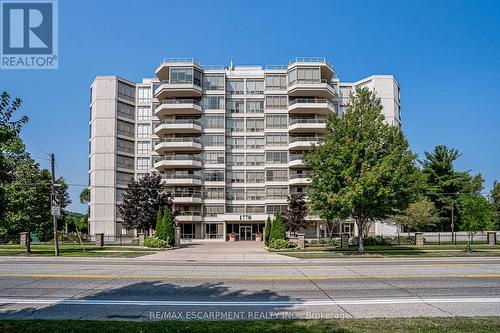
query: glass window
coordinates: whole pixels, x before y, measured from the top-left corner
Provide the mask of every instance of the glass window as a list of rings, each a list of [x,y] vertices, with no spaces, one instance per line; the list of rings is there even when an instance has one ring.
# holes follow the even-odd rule
[[[229,132],[243,132],[244,130],[244,119],[242,118],[227,118],[226,121],[226,131]]]
[[[247,99],[246,102],[246,112],[249,113],[263,113],[264,111],[264,100],[260,100],[254,99],[255,100],[249,99]]]
[[[137,170],[149,170],[151,167],[151,159],[149,158],[137,158]]]
[[[288,199],[288,187],[286,186],[282,186],[278,187],[266,187],[266,198],[269,199],[275,200]]]
[[[272,134],[266,134],[266,145],[269,146],[287,146],[288,144],[288,138],[287,134],[283,133],[274,133]]]
[[[135,86],[130,85],[125,83],[121,81],[118,81],[118,97],[126,99],[135,102]]]
[[[244,142],[244,138],[240,137],[227,137],[226,140],[226,148],[229,149],[242,149],[245,147]]]
[[[117,185],[128,185],[128,184],[134,177],[134,175],[130,173],[128,173],[117,171],[116,174],[116,181]]]
[[[264,138],[262,137],[247,137],[246,140],[246,148],[249,149],[259,149],[264,148]]]
[[[260,214],[265,213],[265,206],[263,205],[247,205],[246,208],[246,213],[249,214]]]
[[[137,127],[138,135],[137,133],[138,138],[143,138],[150,137],[151,135],[151,125],[149,124],[138,124]]]
[[[202,107],[205,109],[212,109],[216,110],[223,109],[224,103],[224,97],[222,96],[204,96],[202,99]]]
[[[188,68],[180,67],[176,67],[174,68],[170,68],[170,83],[177,84],[192,84],[193,82],[193,68],[189,67]]]
[[[226,90],[227,94],[231,94],[242,95],[244,94],[244,80],[242,79],[228,79],[227,82],[226,86]]]
[[[135,115],[135,110],[134,106],[124,103],[118,101],[117,104],[117,115],[123,117],[130,119],[134,119]]]
[[[247,188],[246,193],[246,200],[265,200],[265,189],[263,188]]]
[[[150,87],[138,87],[138,102],[143,103],[150,103],[152,98],[152,91]]]
[[[226,198],[228,200],[245,200],[245,189],[243,188],[228,188]]]
[[[205,226],[205,232],[204,237],[207,239],[218,239],[223,238],[223,229],[224,225],[221,223],[206,223]]]
[[[287,205],[266,205],[266,213],[269,214],[273,215],[277,213],[278,211],[282,213],[284,213],[287,211],[288,207]]]
[[[269,74],[267,75],[266,76],[266,90],[285,90],[286,88],[286,75],[284,74]]]
[[[269,164],[284,164],[288,163],[288,152],[286,151],[267,151],[266,154],[266,163]]]
[[[117,138],[117,149],[120,153],[121,152],[132,154],[134,153],[134,143],[135,142],[126,140],[119,138]]]
[[[264,165],[264,154],[247,154],[246,157],[246,162],[247,166],[260,166]]]
[[[246,121],[246,131],[249,132],[260,132],[264,131],[264,119],[260,118],[247,118]]]
[[[233,170],[235,171],[228,171],[226,174],[226,181],[229,183],[244,183],[245,181],[245,172],[243,171],[239,171]]]
[[[206,199],[225,199],[225,191],[223,187],[208,187],[204,189],[203,196]]]
[[[225,207],[222,205],[204,205],[203,208],[203,216],[208,217],[217,217],[218,214],[224,214]]]
[[[223,152],[205,152],[204,155],[204,163],[209,164],[224,164],[225,157],[225,153]]]
[[[204,145],[208,147],[220,146],[224,146],[224,135],[205,135],[204,138]]]
[[[273,109],[286,110],[288,105],[287,102],[287,96],[281,95],[277,96],[266,96],[266,108],[269,109]]]
[[[134,158],[132,157],[117,155],[116,158],[116,163],[117,168],[120,168],[134,170]]]
[[[224,181],[224,170],[214,169],[205,169],[203,172],[203,180],[206,181]]]
[[[226,111],[230,113],[243,113],[245,112],[244,105],[244,100],[242,99],[227,99]]]
[[[208,129],[223,129],[224,127],[224,116],[222,115],[205,115],[204,118],[204,127]]]
[[[244,166],[245,164],[245,158],[244,154],[228,154],[227,157],[227,165],[230,166]]]
[[[117,134],[126,136],[134,138],[134,124],[126,122],[121,120],[117,120]]]
[[[247,94],[254,95],[259,94],[263,94],[264,92],[264,80],[260,79],[247,79],[246,83],[247,85]]]
[[[203,88],[206,90],[224,90],[224,87],[225,75],[221,74],[205,74],[203,80]]]
[[[266,117],[266,128],[270,128],[279,129],[288,128],[287,120],[287,116],[284,114],[267,114]]]
[[[243,205],[226,205],[227,213],[240,214],[244,214],[245,212],[245,206]]]
[[[151,107],[147,106],[139,106],[138,109],[138,114],[137,119],[140,120],[150,120],[152,116],[152,114]]]
[[[269,169],[267,170],[266,171],[266,181],[275,181],[273,182],[280,181],[288,181],[288,170],[286,169]]]
[[[247,171],[246,178],[247,182],[250,183],[263,183],[264,181],[264,172],[262,171]]]

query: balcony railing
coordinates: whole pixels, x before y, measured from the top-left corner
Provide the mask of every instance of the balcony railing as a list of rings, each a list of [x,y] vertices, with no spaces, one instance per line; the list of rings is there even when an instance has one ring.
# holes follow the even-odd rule
[[[305,173],[303,174],[290,174],[289,177],[291,179],[309,179],[310,177],[310,173]]]
[[[184,58],[165,58],[160,62],[159,66],[160,66],[165,63],[189,63],[201,66],[199,62],[193,57],[188,57]]]
[[[201,212],[199,211],[178,211],[177,214],[177,216],[201,216]]]
[[[197,161],[201,162],[201,157],[193,155],[167,155],[163,156],[157,156],[153,159],[155,163],[163,160],[170,161],[179,161],[177,160],[186,161],[186,160],[193,161]]]
[[[197,138],[189,137],[176,137],[172,138],[163,138],[155,141],[155,145],[156,144],[163,142],[171,142],[178,143],[182,142],[199,143],[201,144],[201,139]]]
[[[297,57],[289,61],[289,65],[291,65],[298,62],[320,63],[323,63],[331,67],[332,67],[330,62],[327,61],[325,57]]]
[[[166,119],[162,120],[155,125],[155,128],[157,128],[162,125],[167,124],[189,124],[201,126],[201,122],[197,120],[191,119]]]
[[[201,102],[197,100],[193,99],[163,99],[165,100],[161,100],[158,104],[194,104],[200,106],[201,106]]]
[[[295,99],[289,102],[289,106],[299,103],[318,103],[316,104],[325,103],[329,105],[329,106],[333,106],[333,104],[329,101],[325,99],[321,99],[303,98],[297,98],[299,99]]]
[[[160,81],[156,87],[155,86],[155,90],[160,86],[163,84],[193,84],[201,88],[202,86],[201,80],[197,79],[192,79],[194,80],[164,80]]]
[[[162,176],[163,179],[187,179],[200,180],[200,182],[202,178],[201,175],[193,174],[169,174],[163,173]]]
[[[285,70],[289,67],[286,65],[266,65],[266,70]]]
[[[289,87],[294,85],[297,84],[315,84],[324,83],[328,84],[331,88],[334,88],[334,84],[329,80],[324,79],[318,80],[310,79],[300,79],[298,80],[294,80],[289,82],[288,85]]]
[[[193,192],[189,191],[187,192],[174,192],[173,195],[174,198],[178,197],[189,198],[200,198],[202,197],[201,192]]]
[[[304,154],[290,154],[289,160],[291,161],[298,160],[303,160]]]
[[[326,124],[326,119],[321,119],[303,118],[291,118],[290,121],[290,125],[302,123],[300,124]]]
[[[323,137],[313,136],[290,136],[289,141],[290,139],[290,143],[295,142],[304,142],[317,141],[319,142],[323,140]]]

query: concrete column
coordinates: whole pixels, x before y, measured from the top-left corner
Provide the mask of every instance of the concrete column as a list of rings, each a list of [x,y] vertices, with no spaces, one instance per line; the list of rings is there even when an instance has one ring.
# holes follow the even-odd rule
[[[316,236],[319,240],[320,236],[320,223],[322,222],[316,222]]]
[[[304,249],[305,247],[305,234],[303,233],[297,233],[297,247],[300,249]]]
[[[26,247],[26,253],[31,253],[30,248],[30,243],[31,241],[29,232],[21,232],[20,235],[20,245]]]
[[[140,247],[144,247],[145,245],[145,233],[141,233],[143,232],[137,234],[138,238],[138,244]]]
[[[487,237],[488,245],[494,246],[494,244],[495,246],[497,241],[496,236],[496,231],[488,231],[487,233]]]
[[[226,221],[223,221],[223,240],[225,241],[227,240],[227,236],[226,232],[227,230]]]
[[[341,236],[341,248],[348,248],[349,244],[349,237],[350,235],[346,233],[342,233]]]
[[[175,229],[175,245],[176,247],[180,247],[181,243],[181,228],[180,226],[176,226]]]
[[[103,247],[104,245],[104,233],[96,233],[95,236],[95,241],[97,246]]]
[[[415,235],[415,240],[416,246],[424,246],[424,240],[423,233],[421,232],[416,232]]]

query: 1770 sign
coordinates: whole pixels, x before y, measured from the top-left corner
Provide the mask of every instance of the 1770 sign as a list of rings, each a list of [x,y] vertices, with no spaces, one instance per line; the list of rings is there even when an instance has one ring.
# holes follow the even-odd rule
[[[247,221],[252,220],[252,216],[247,214],[242,214],[244,215],[240,215],[240,221]]]

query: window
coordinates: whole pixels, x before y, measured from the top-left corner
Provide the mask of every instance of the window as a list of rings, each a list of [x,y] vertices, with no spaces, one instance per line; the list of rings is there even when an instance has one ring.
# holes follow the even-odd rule
[[[218,206],[212,205],[204,205],[203,208],[203,216],[208,217],[217,217],[218,214],[224,214],[224,208],[226,208],[222,205],[216,205]]]
[[[258,214],[265,213],[265,206],[263,205],[247,205],[246,208],[246,213],[249,214]]]
[[[226,131],[229,132],[243,132],[244,130],[244,119],[242,118],[227,118],[226,121]]]
[[[264,181],[264,172],[262,171],[247,171],[246,179],[248,183],[263,183]]]
[[[266,128],[271,128],[276,129],[281,128],[279,129],[288,128],[287,120],[287,116],[286,115],[276,114],[269,114],[267,115],[266,116]]]
[[[214,75],[210,74],[204,76],[203,81],[203,89],[208,90],[224,90],[224,87],[225,75],[221,74]]]
[[[117,115],[123,117],[130,119],[134,119],[135,115],[135,110],[134,106],[124,103],[118,101],[117,104]]]
[[[140,120],[150,120],[152,116],[152,114],[151,107],[145,106],[139,106],[138,109],[138,114],[137,119]]]
[[[226,110],[227,112],[232,113],[244,113],[244,100],[242,99],[227,99]]]
[[[247,137],[246,140],[246,148],[249,149],[259,149],[264,148],[264,138],[262,137]]]
[[[186,239],[191,239],[195,238],[196,234],[196,225],[193,223],[182,223],[180,224],[181,230],[181,238]]]
[[[284,164],[288,163],[288,152],[286,151],[267,151],[266,154],[266,163],[269,164]]]
[[[206,223],[205,226],[205,235],[204,235],[206,239],[216,239],[223,238],[223,229],[224,225],[221,223]]]
[[[151,148],[150,142],[147,142],[141,141],[137,143],[137,153],[140,154],[148,154],[150,153],[152,149]]]
[[[226,90],[227,94],[231,94],[242,95],[244,94],[244,80],[242,79],[228,79],[227,81]]]
[[[244,214],[245,212],[245,206],[243,205],[226,205],[227,213],[240,214]]]
[[[284,213],[287,211],[288,207],[288,205],[266,205],[266,213],[269,214],[273,215],[277,213],[278,212]]]
[[[151,162],[150,158],[137,158],[137,170],[149,170],[151,167]]]
[[[121,120],[117,120],[117,133],[118,135],[122,135],[134,138],[134,124],[129,123]]]
[[[126,99],[135,102],[135,87],[131,85],[125,83],[121,81],[118,81],[118,97]]]
[[[266,197],[267,199],[276,200],[288,199],[288,187],[286,186],[282,186],[280,187],[267,187],[266,190]]]
[[[204,189],[204,193],[203,197],[206,199],[225,199],[225,192],[223,187],[209,187]]]
[[[245,158],[244,154],[228,154],[227,157],[227,165],[230,166],[244,166],[245,164]]]
[[[275,182],[280,181],[288,181],[288,170],[286,169],[269,169],[267,170],[266,171],[266,181],[271,181]]]
[[[222,115],[206,115],[204,118],[204,127],[207,129],[224,129],[224,116]]]
[[[133,154],[134,152],[134,143],[135,142],[126,140],[119,138],[117,138],[117,151],[126,153]]]
[[[295,68],[288,72],[288,82],[290,86],[297,83],[315,83],[320,82],[320,67],[313,67],[311,68],[305,67],[303,68]]]
[[[263,94],[264,92],[264,80],[260,79],[247,79],[247,90],[246,88],[247,94],[254,95]]]
[[[139,124],[137,125],[138,135],[137,133],[138,138],[149,138],[151,135],[151,125],[149,124]]]
[[[264,165],[264,155],[262,154],[247,154],[246,156],[246,160],[247,166],[260,166]]]
[[[204,155],[204,163],[209,164],[224,164],[225,157],[225,153],[223,152],[205,152]]]
[[[263,188],[247,188],[246,193],[246,200],[264,200],[265,198],[265,189]]]
[[[151,102],[152,94],[152,92],[150,88],[148,87],[139,87],[138,90],[138,102],[143,103],[147,103]]]
[[[288,139],[287,134],[279,134],[275,133],[277,134],[266,134],[266,146],[287,146],[288,144]]]
[[[171,68],[170,71],[170,83],[177,84],[192,84],[193,82],[193,68],[187,68],[179,67],[177,68]]]
[[[116,157],[116,164],[117,168],[121,168],[125,169],[134,170],[134,158],[126,156],[118,155]]]
[[[257,100],[247,99],[246,102],[246,112],[249,113],[263,113],[264,111],[264,100]]]
[[[224,170],[214,169],[207,169],[203,171],[203,180],[206,181],[224,181]]]
[[[115,196],[116,194],[116,201],[121,201],[119,202],[123,201],[123,196],[125,192],[125,189],[116,189]]]
[[[224,135],[205,135],[204,138],[204,145],[208,147],[223,146],[224,146]]]
[[[116,184],[125,186],[134,178],[133,174],[129,173],[122,172],[118,171],[117,173],[116,171]]]
[[[226,174],[226,181],[229,183],[244,183],[245,181],[245,172],[243,171],[228,171]]]
[[[286,88],[286,75],[284,74],[269,74],[267,75],[266,76],[266,90],[285,90]]]
[[[286,110],[287,108],[287,96],[266,96],[266,109],[273,109]]]
[[[251,132],[260,132],[264,131],[264,119],[260,118],[247,118],[246,123],[246,131]]]
[[[224,103],[224,97],[222,96],[204,96],[202,99],[202,107],[205,109],[213,109],[217,110],[219,109],[223,109]]]
[[[226,199],[229,200],[245,200],[245,189],[243,188],[229,188],[227,191]]]
[[[227,149],[243,149],[244,147],[244,138],[240,137],[227,137],[226,140]]]

